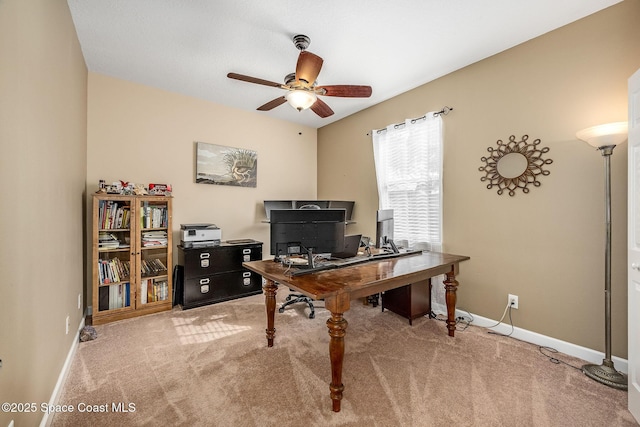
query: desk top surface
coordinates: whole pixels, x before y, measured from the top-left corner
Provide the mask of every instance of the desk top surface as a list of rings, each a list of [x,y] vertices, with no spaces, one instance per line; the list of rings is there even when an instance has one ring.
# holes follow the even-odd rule
[[[349,293],[352,299],[369,295],[422,280],[457,269],[458,263],[471,258],[464,256],[426,251],[421,253],[394,258],[381,259],[353,265],[297,276],[291,276],[286,266],[272,260],[252,261],[243,263],[244,267],[261,275],[266,279],[285,285],[314,299],[324,299],[342,294]]]

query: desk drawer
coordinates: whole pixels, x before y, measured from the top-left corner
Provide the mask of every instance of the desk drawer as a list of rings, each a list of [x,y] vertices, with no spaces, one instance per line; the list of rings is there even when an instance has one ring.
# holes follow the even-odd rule
[[[203,305],[256,294],[261,293],[262,289],[262,283],[261,276],[255,273],[245,270],[241,271],[235,271],[187,279],[184,281],[184,293],[183,308],[190,308]]]

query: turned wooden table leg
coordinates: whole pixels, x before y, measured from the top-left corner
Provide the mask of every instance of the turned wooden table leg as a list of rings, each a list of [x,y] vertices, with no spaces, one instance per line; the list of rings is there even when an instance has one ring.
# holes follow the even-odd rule
[[[274,320],[275,316],[276,296],[278,285],[273,281],[267,279],[263,287],[265,295],[265,300],[267,319],[266,337],[267,339],[268,347],[272,347],[273,345],[275,334]]]
[[[449,336],[454,337],[454,333],[456,328],[455,314],[456,304],[456,294],[457,288],[459,283],[455,279],[455,271],[452,265],[451,271],[446,274],[446,279],[444,280],[445,292],[447,311],[447,327]]]
[[[342,372],[344,356],[344,338],[348,322],[343,318],[343,314],[331,312],[331,317],[326,321],[330,337],[330,342],[329,347],[331,364],[332,380],[330,386],[330,394],[332,401],[332,408],[335,413],[340,411],[341,400],[343,396],[344,385],[342,383]]]

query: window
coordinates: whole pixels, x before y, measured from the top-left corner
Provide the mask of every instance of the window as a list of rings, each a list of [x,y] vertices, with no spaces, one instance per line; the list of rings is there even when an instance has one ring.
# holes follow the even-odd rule
[[[409,247],[439,251],[442,247],[442,149],[443,142],[442,117],[429,112],[424,117],[416,119],[408,119],[403,123],[372,131],[375,164],[379,195],[379,209],[394,209],[394,238],[396,242],[406,241]]]

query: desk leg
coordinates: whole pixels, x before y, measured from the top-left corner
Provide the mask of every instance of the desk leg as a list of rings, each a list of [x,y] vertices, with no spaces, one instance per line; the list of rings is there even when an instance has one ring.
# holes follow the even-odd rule
[[[456,304],[456,294],[457,288],[459,283],[455,279],[455,270],[452,265],[451,271],[446,274],[446,279],[444,280],[445,292],[447,311],[447,327],[449,336],[454,337],[454,333],[456,328],[455,314]]]
[[[265,294],[265,300],[267,319],[267,324],[266,335],[268,347],[272,347],[275,335],[275,330],[274,323],[276,300],[276,295],[278,286],[273,280],[266,279],[263,289]]]
[[[330,342],[329,347],[331,364],[332,378],[330,386],[330,394],[333,406],[332,408],[335,413],[340,411],[341,400],[343,396],[344,385],[342,383],[342,373],[344,354],[344,339],[348,322],[343,317],[343,313],[334,313],[332,310],[331,317],[326,321],[330,337]]]

